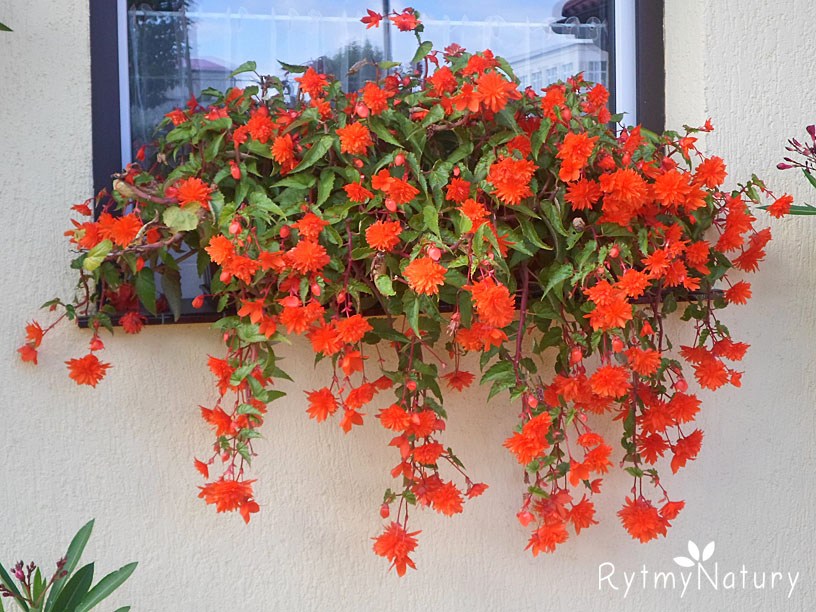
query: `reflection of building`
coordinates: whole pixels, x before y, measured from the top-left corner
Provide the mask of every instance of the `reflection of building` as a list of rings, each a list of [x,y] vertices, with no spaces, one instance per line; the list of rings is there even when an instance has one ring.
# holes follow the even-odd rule
[[[232,71],[230,68],[210,59],[204,58],[191,58],[190,63],[190,69],[192,84],[192,91],[196,93],[211,87],[223,92],[226,88],[235,84],[234,79],[231,80],[229,76]]]
[[[608,83],[608,52],[599,48],[592,39],[584,39],[576,37],[570,44],[557,43],[524,56],[508,58],[523,86],[530,86],[538,90],[554,82],[565,79],[579,72],[583,72],[586,81]]]

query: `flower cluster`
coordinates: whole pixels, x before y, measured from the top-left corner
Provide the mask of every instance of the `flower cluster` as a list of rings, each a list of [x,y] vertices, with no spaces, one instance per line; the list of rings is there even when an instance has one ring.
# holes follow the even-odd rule
[[[669,497],[659,471],[667,466],[675,473],[697,457],[704,435],[694,422],[702,403],[690,389],[688,370],[703,390],[741,384],[737,364],[749,346],[732,340],[716,311],[751,298],[751,286],[741,275],[756,271],[771,235],[768,229],[756,230],[750,206],[772,196],[758,178],[725,190],[726,164],[696,148],[697,133],[711,131],[711,124],[679,134],[613,127],[605,88],[577,76],[541,90],[522,89],[509,64],[489,50],[469,52],[455,44],[440,52],[423,42],[409,66],[380,62],[376,79],[355,92],[344,92],[335,78],[307,66],[284,66],[299,89],[294,103],[284,95],[294,84],[263,76],[261,85],[195,100],[168,114],[149,165],[144,151],[97,200],[73,207],[82,218],[67,234],[78,255],[73,265],[80,273],[77,300],[46,304],[71,320],[83,314],[94,332],[87,355],[67,362],[73,380],[95,387],[110,366],[95,355],[104,347],[97,333],[117,321],[130,334],[141,330],[147,312],[180,311],[178,260],[194,255],[213,280],[192,306],[213,300],[222,316],[215,326],[224,337],[225,355],[208,357],[218,397],[200,413],[215,437],[212,450],[194,463],[206,481],[199,496],[219,512],[238,511],[246,522],[259,508],[248,471],[269,403],[283,395],[274,384],[287,376],[278,366],[274,347],[283,336],[302,335],[333,372],[324,386],[306,390],[308,417],[320,423],[334,418],[345,433],[373,419],[390,432],[395,458],[379,512],[389,522],[372,547],[402,575],[411,566],[418,535],[406,526],[411,508],[423,505],[450,517],[488,486],[470,478],[462,461],[445,442],[445,393],[467,391],[477,375],[461,367],[463,355],[477,352],[490,397],[506,392],[518,408],[519,423],[503,444],[522,467],[525,485],[517,517],[531,531],[528,546],[533,555],[549,551],[597,522],[593,501],[607,472],[620,465],[633,479],[618,518],[631,536],[643,543],[664,534],[685,503]],[[681,322],[695,333],[691,344],[675,347],[664,321],[682,306]],[[20,357],[35,362],[45,329],[32,322]],[[410,9],[387,16],[400,31],[423,32],[417,12]],[[617,423],[623,448],[616,450],[599,432],[607,429]],[[774,215],[786,212],[790,196],[781,196],[769,208]],[[362,23],[377,28],[384,16],[370,10]],[[545,352],[555,357],[553,371],[539,371]]]

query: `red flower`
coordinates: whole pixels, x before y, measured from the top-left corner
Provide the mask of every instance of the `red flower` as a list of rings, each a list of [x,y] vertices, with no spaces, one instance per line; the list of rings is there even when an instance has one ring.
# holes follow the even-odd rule
[[[340,138],[341,148],[341,153],[348,153],[354,155],[364,155],[368,147],[374,145],[370,133],[366,126],[358,122],[353,122],[342,128],[338,128],[336,131]]]
[[[364,187],[359,183],[351,183],[344,186],[344,189],[348,197],[352,202],[363,203],[374,197],[373,193]]]
[[[410,288],[417,293],[427,295],[436,295],[439,291],[439,286],[443,285],[446,269],[429,257],[418,257],[409,263],[403,271],[405,277]]]
[[[416,29],[420,24],[413,9],[407,8],[400,14],[395,14],[389,17],[389,18],[400,31],[411,31]]]
[[[88,385],[94,387],[103,379],[110,364],[101,362],[96,356],[91,353],[81,358],[76,358],[66,361],[69,371],[69,377],[75,381],[78,385]]]
[[[146,320],[138,311],[130,311],[120,317],[119,323],[127,334],[138,334],[142,329]]]
[[[465,286],[472,294],[475,307],[481,321],[493,327],[502,328],[510,324],[514,317],[515,302],[506,286],[498,283],[491,277],[487,277],[471,285]]]
[[[389,560],[399,576],[404,576],[407,567],[417,569],[414,563],[408,555],[417,548],[417,541],[415,537],[420,531],[408,533],[398,522],[391,522],[382,534],[375,539],[373,549],[376,554]]]
[[[471,385],[475,378],[475,377],[472,373],[462,370],[456,370],[456,371],[443,375],[443,377],[446,381],[449,387],[458,391],[461,391]]]
[[[584,133],[567,132],[556,156],[558,159],[562,160],[561,167],[559,171],[559,178],[565,182],[577,180],[591,155],[598,137],[591,137]]]
[[[626,369],[619,366],[606,365],[600,367],[590,378],[589,383],[593,392],[601,396],[617,399],[627,394],[630,386],[629,379],[629,375]]]
[[[211,188],[199,178],[194,177],[181,180],[176,186],[177,192],[176,196],[181,206],[185,206],[193,203],[197,203],[206,209],[209,209],[209,205],[211,198]]]
[[[312,240],[301,240],[297,245],[288,251],[286,255],[288,261],[293,268],[302,274],[313,273],[319,271],[330,262],[330,258],[324,247],[317,242]]]
[[[768,213],[775,218],[779,218],[789,213],[793,201],[793,197],[786,194],[774,201],[767,209]]]
[[[259,512],[259,506],[253,499],[252,484],[254,480],[241,481],[231,480],[226,480],[222,478],[217,481],[207,484],[200,488],[199,498],[204,499],[207,504],[215,504],[217,513],[239,510],[245,522],[249,522],[251,513]]]
[[[617,513],[624,527],[634,539],[639,539],[643,544],[661,535],[666,536],[666,530],[669,525],[668,520],[661,515],[651,502],[641,497],[636,501],[627,497],[624,507]]]
[[[434,510],[448,516],[462,512],[463,508],[463,501],[462,494],[453,482],[448,482],[433,489],[428,493],[428,497]]]
[[[375,28],[379,27],[380,22],[384,17],[380,14],[375,12],[368,8],[367,11],[368,15],[363,17],[360,21],[366,25],[366,29]]]
[[[365,230],[366,241],[371,248],[381,251],[390,251],[400,243],[399,235],[402,233],[402,224],[398,221],[384,221],[378,220]]]
[[[556,522],[546,523],[533,532],[525,549],[531,551],[534,557],[543,552],[549,553],[554,552],[557,545],[567,541],[569,535],[563,521],[554,521]]]
[[[296,77],[295,79],[300,85],[300,90],[312,97],[317,97],[321,95],[323,90],[328,84],[328,80],[324,74],[320,74],[311,67],[310,66],[301,77]]]
[[[520,203],[522,199],[532,195],[529,183],[537,167],[534,162],[527,160],[520,160],[510,157],[504,157],[490,167],[486,180],[494,186],[496,197],[504,203],[512,205]]]
[[[309,404],[307,411],[311,419],[315,419],[319,422],[325,421],[329,416],[334,414],[339,406],[333,393],[326,387],[316,391],[307,392],[307,397]]]
[[[521,99],[521,94],[517,89],[517,84],[503,77],[496,71],[483,73],[476,81],[476,90],[480,103],[486,108],[493,112],[500,112],[506,105],[509,100]]]

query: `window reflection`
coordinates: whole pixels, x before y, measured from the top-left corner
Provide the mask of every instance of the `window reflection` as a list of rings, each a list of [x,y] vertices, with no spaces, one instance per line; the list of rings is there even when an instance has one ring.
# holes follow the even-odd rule
[[[342,80],[346,89],[356,89],[375,75],[370,66],[349,77],[348,69],[363,57],[374,60],[410,58],[415,50],[416,38],[387,27],[367,30],[359,20],[367,7],[384,13],[405,8],[406,3],[383,0],[354,1],[296,0],[154,0],[147,2],[128,2],[131,140],[133,152],[152,139],[152,127],[172,108],[183,105],[191,96],[209,87],[224,91],[228,86],[248,84],[229,77],[230,71],[248,59],[256,60],[261,74],[283,74],[276,60],[299,64],[309,64]],[[455,41],[472,52],[489,48],[510,61],[523,86],[541,88],[583,70],[587,80],[608,84],[609,60],[607,26],[607,0],[473,0],[447,0],[443,3],[426,0],[418,0],[407,3],[420,12],[426,30],[423,36],[441,49]]]

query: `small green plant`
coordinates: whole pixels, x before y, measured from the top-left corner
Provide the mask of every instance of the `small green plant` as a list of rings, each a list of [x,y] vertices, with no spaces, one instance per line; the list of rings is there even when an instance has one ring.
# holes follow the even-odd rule
[[[86,612],[93,609],[124,583],[136,568],[137,563],[130,563],[107,575],[93,587],[94,563],[88,563],[75,572],[83,551],[90,537],[94,523],[92,519],[78,531],[71,542],[66,555],[56,562],[56,570],[47,582],[41,570],[32,562],[27,565],[22,561],[17,562],[11,569],[11,575],[0,563],[0,612],[6,612],[3,601],[10,598],[23,612]],[[118,609],[114,612],[126,612],[130,610],[130,605]]]

